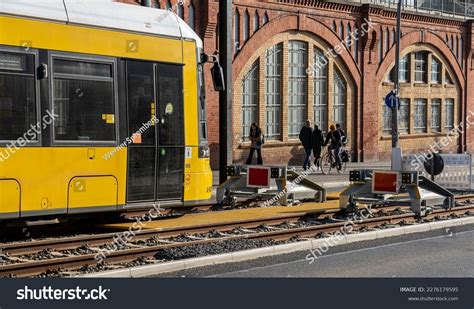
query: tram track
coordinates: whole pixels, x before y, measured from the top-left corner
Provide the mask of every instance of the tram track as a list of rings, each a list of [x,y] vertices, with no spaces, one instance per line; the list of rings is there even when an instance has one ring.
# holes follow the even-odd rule
[[[327,212],[312,212],[267,218],[243,220],[236,222],[223,222],[198,226],[163,229],[152,229],[140,231],[125,247],[109,252],[106,257],[107,264],[103,270],[123,267],[124,263],[131,262],[140,259],[149,259],[149,263],[160,262],[153,259],[159,251],[196,246],[204,246],[221,242],[251,240],[260,241],[269,240],[280,242],[297,241],[298,239],[317,238],[343,229],[348,220],[333,220],[340,213],[335,210]],[[7,244],[0,247],[3,254],[10,261],[0,266],[0,277],[11,277],[65,275],[81,272],[97,265],[96,259],[100,246],[112,241],[116,233],[110,233],[101,235],[89,235],[77,237],[35,241]],[[417,223],[417,219],[413,213],[398,210],[401,214],[391,215],[390,211],[396,211],[395,207],[383,208],[383,213],[362,221],[353,232],[358,232],[370,229],[398,225],[409,225]],[[430,221],[470,215],[474,215],[474,205],[454,207],[452,210],[436,209],[421,220]],[[67,251],[80,247],[85,247],[82,253],[72,253]],[[40,252],[45,252],[46,257],[37,257]],[[472,199],[465,196],[458,201]]]

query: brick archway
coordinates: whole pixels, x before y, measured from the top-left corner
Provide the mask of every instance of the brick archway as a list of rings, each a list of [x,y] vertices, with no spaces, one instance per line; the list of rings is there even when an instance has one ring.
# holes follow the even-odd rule
[[[420,33],[420,31],[414,31],[404,35],[401,40],[401,48],[402,52],[408,47],[417,44],[428,44],[435,48],[447,61],[449,63],[455,74],[456,81],[463,93],[464,89],[464,84],[465,78],[461,67],[454,54],[440,37],[430,32],[424,32],[423,37]],[[378,85],[382,82],[389,70],[394,64],[396,56],[396,45],[393,45],[383,60],[377,71],[376,80]]]
[[[325,42],[330,49],[334,49],[337,45],[343,46],[344,51],[339,56],[342,65],[344,65],[356,89],[360,89],[361,71],[354,60],[350,51],[348,51],[337,35],[329,28],[321,22],[303,15],[283,15],[270,21],[258,31],[247,41],[233,61],[233,80],[235,81],[246,65],[248,61],[259,47],[265,42],[277,34],[287,31],[296,30],[310,33],[318,37]]]

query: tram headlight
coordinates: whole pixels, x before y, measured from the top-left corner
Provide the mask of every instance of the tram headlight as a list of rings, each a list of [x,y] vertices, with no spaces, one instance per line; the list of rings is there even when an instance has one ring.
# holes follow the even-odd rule
[[[203,146],[199,146],[199,149],[198,154],[199,158],[209,158],[210,156],[210,149],[208,145],[201,145]]]

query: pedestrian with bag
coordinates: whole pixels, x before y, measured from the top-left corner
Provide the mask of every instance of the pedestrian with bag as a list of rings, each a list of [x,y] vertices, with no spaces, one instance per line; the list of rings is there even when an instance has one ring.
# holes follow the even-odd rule
[[[255,150],[257,153],[257,164],[259,165],[263,165],[263,161],[261,153],[262,146],[264,143],[264,136],[260,128],[256,123],[252,123],[250,129],[249,137],[251,141],[251,143],[249,155],[246,162],[247,165],[251,165]]]
[[[322,132],[319,128],[319,126],[315,124],[314,129],[312,135],[312,143],[314,159],[314,163],[316,167],[316,170],[320,170],[320,161],[321,157],[322,147],[324,143],[324,138]]]

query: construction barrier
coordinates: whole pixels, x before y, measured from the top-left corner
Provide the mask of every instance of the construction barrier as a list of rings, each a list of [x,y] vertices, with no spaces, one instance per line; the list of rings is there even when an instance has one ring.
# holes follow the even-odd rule
[[[465,190],[472,190],[472,154],[440,154],[444,162],[444,168],[440,175],[434,176],[434,181],[440,185],[448,189]],[[408,155],[403,157],[403,169],[406,171],[418,171],[424,173],[425,175],[429,175],[428,171],[426,171],[423,164],[426,160],[426,157],[422,155]]]

